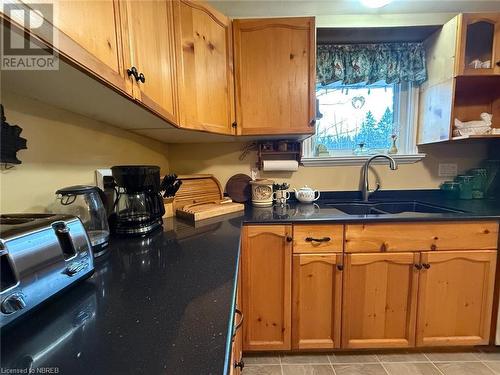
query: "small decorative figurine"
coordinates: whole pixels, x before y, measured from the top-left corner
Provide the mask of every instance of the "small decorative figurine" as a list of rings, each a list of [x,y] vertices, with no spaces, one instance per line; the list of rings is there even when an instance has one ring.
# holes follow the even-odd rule
[[[388,151],[389,154],[396,154],[398,153],[398,149],[396,145],[397,136],[398,135],[394,134],[392,135],[391,136],[392,140],[392,144],[389,150]]]

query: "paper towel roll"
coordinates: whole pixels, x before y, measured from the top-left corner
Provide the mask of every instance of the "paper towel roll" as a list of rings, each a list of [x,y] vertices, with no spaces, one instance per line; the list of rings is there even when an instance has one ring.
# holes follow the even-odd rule
[[[298,169],[298,161],[294,160],[264,160],[263,163],[263,171],[297,171]]]

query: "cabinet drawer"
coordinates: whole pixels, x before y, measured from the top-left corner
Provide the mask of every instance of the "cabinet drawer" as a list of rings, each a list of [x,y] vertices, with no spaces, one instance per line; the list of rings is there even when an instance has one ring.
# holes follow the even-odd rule
[[[345,252],[370,252],[387,251],[391,252],[404,251],[420,251],[476,249],[480,250],[497,249],[498,231],[498,221],[478,221],[476,222],[444,222],[422,223],[402,223],[398,224],[392,223],[346,225],[345,236]]]
[[[342,252],[343,246],[343,225],[293,225],[293,239],[294,237],[293,250],[294,253],[311,253],[334,252]]]

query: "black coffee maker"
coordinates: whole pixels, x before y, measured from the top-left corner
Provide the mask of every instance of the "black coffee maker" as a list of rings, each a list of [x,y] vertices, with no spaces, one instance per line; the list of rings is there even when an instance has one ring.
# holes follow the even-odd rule
[[[116,197],[113,207],[113,212],[110,218],[111,229],[114,233],[126,235],[143,235],[151,232],[161,227],[163,223],[162,218],[165,212],[163,201],[160,191],[160,168],[156,166],[138,166],[129,165],[125,166],[115,166],[111,168],[112,174],[115,181],[115,187]]]

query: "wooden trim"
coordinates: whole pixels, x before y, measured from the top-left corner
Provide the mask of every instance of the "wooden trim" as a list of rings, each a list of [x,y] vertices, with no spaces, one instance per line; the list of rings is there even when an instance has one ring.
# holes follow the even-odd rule
[[[267,28],[282,28],[298,30],[306,30],[310,28],[310,26],[304,26],[304,20],[306,20],[314,25],[315,21],[315,17],[285,17],[281,18],[254,18],[236,19],[233,21],[235,25],[237,25],[239,31],[244,32],[249,32],[266,29]],[[264,24],[261,22],[263,21],[267,22]]]
[[[214,8],[204,1],[199,0],[193,1],[195,0],[178,0],[186,5],[204,12],[208,15],[217,23],[223,27],[229,26],[227,25],[231,23],[228,17]]]

